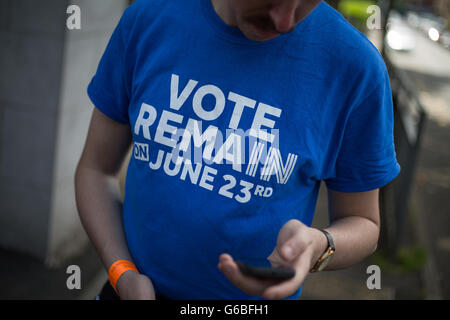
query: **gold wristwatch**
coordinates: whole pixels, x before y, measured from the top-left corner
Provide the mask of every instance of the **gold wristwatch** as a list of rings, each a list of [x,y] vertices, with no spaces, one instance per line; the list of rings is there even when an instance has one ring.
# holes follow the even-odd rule
[[[327,231],[320,229],[319,230],[324,233],[327,238],[328,243],[328,247],[327,248],[320,258],[319,258],[310,271],[311,272],[316,272],[321,271],[327,266],[331,259],[335,251],[335,247],[333,239]]]

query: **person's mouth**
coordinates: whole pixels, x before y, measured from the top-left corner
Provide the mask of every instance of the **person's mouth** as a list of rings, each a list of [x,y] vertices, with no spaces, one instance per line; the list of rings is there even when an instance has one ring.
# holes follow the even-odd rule
[[[255,32],[257,34],[263,38],[272,38],[281,34],[281,33],[276,30],[271,24],[266,23],[254,22],[250,22],[249,24]]]

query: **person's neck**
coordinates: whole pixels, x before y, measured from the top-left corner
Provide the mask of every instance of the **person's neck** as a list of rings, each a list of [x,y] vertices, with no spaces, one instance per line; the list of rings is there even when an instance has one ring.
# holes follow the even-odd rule
[[[231,13],[231,9],[228,5],[227,0],[209,0],[218,16],[227,24],[231,26],[236,27],[237,25],[233,16]]]

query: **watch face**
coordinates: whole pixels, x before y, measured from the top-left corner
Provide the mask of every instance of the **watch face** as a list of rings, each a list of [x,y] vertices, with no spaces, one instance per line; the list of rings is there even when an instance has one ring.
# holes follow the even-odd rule
[[[328,254],[327,255],[320,264],[319,268],[318,266],[318,271],[321,271],[327,266],[331,259],[334,253],[334,251],[330,249],[329,248],[326,254]]]

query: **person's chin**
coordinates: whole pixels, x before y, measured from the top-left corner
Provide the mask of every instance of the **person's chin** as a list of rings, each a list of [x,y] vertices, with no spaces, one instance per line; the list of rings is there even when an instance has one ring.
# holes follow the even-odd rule
[[[245,36],[249,39],[255,41],[262,42],[270,40],[275,38],[281,34],[279,32],[261,29],[253,25],[249,25],[245,27],[247,28],[242,28],[242,31]]]

